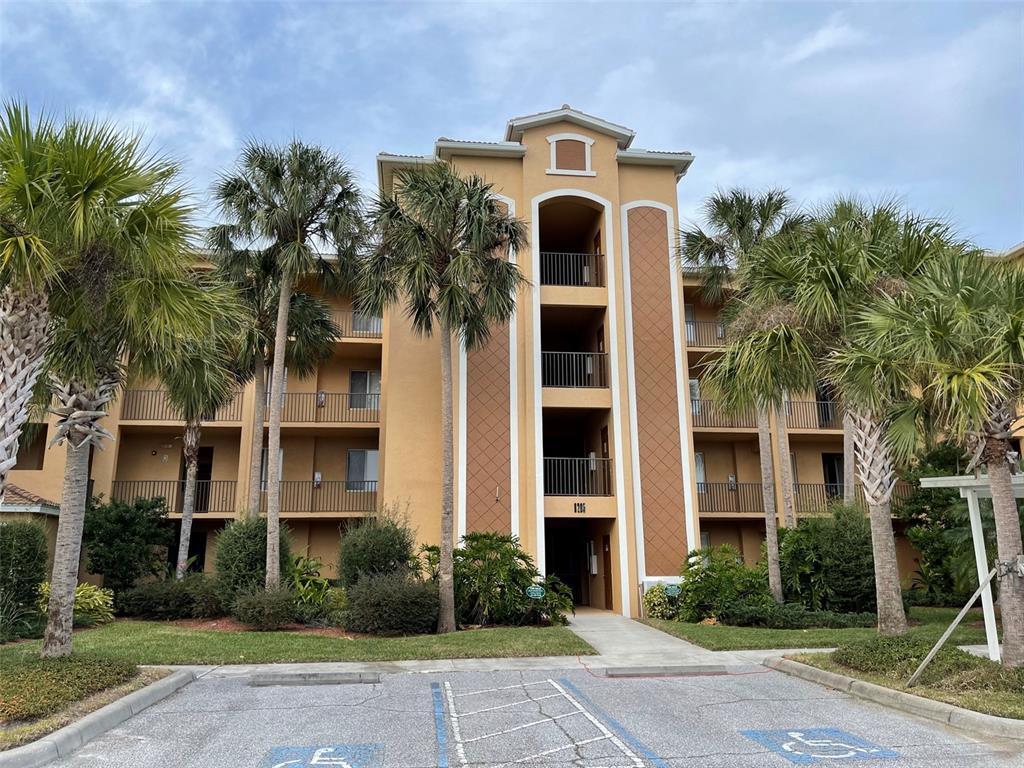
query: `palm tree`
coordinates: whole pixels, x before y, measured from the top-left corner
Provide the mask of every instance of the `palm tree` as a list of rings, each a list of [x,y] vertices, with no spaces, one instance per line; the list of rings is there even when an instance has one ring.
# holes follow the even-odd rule
[[[235,286],[241,297],[249,319],[236,364],[246,377],[252,377],[255,384],[254,403],[249,452],[250,472],[246,504],[241,508],[244,514],[257,515],[260,509],[262,456],[267,399],[267,363],[273,359],[274,321],[278,299],[280,277],[273,258],[265,251],[235,248],[230,226],[220,225],[211,229],[208,237],[219,277]],[[333,321],[328,306],[309,293],[299,291],[292,294],[288,317],[288,343],[286,349],[286,368],[300,378],[314,374],[321,362],[330,358],[340,331]]]
[[[439,633],[455,630],[453,566],[454,476],[452,421],[452,334],[457,335],[466,349],[487,343],[491,326],[508,322],[514,310],[517,292],[524,281],[518,267],[504,256],[522,247],[527,238],[523,222],[508,214],[487,183],[479,176],[460,177],[450,165],[440,162],[421,168],[396,170],[394,192],[381,195],[374,205],[371,218],[375,234],[375,246],[365,262],[360,281],[360,307],[378,316],[388,306],[401,302],[416,332],[424,336],[439,335],[442,391],[441,414],[442,478]]]
[[[297,280],[314,275],[323,281],[335,282],[348,276],[361,238],[359,199],[354,177],[342,159],[319,147],[294,140],[282,147],[250,142],[243,149],[238,168],[215,184],[215,195],[222,213],[228,218],[232,239],[247,241],[265,249],[279,275],[270,392],[267,465],[267,553],[266,586],[270,589],[279,585],[280,474],[280,434],[291,299]],[[335,252],[329,258],[317,249],[331,248]]]
[[[71,653],[71,630],[88,481],[90,450],[112,436],[99,424],[107,407],[128,375],[153,375],[166,366],[169,355],[183,341],[202,338],[214,328],[230,324],[235,300],[230,292],[214,287],[200,287],[188,276],[193,254],[188,247],[190,207],[178,182],[179,168],[173,161],[147,154],[138,137],[122,134],[109,125],[71,119],[55,134],[50,147],[52,167],[39,236],[66,253],[62,275],[47,286],[50,326],[47,359],[58,419],[53,443],[67,443],[67,457],[42,655],[50,658]]]
[[[950,236],[945,226],[902,213],[895,205],[885,204],[866,210],[853,201],[839,200],[826,210],[798,237],[777,239],[758,251],[740,270],[736,281],[745,286],[745,304],[731,328],[735,339],[726,353],[731,368],[713,372],[713,380],[737,406],[748,402],[777,403],[786,391],[809,390],[824,376],[844,402],[853,430],[857,470],[869,510],[872,532],[879,628],[886,635],[906,632],[906,618],[902,603],[891,516],[891,497],[897,479],[895,458],[884,436],[888,427],[887,408],[898,396],[901,371],[887,367],[857,371],[839,363],[848,348],[852,317],[880,298],[904,290],[906,280],[920,271],[945,248]]]
[[[746,190],[733,189],[728,191],[718,191],[704,202],[703,211],[711,230],[706,231],[697,226],[684,230],[680,237],[680,259],[683,267],[697,271],[701,280],[701,294],[710,304],[727,304],[723,314],[727,319],[734,310],[728,302],[741,297],[743,288],[732,280],[736,270],[764,243],[800,228],[804,218],[794,214],[787,194],[781,190],[770,190],[756,196]],[[758,407],[756,414],[763,508],[765,517],[768,569],[770,589],[777,603],[783,601],[782,583],[779,559],[774,473],[769,415],[766,409]],[[783,466],[783,502],[784,518],[788,525],[793,517],[793,491],[788,467]],[[781,409],[776,409],[777,435],[780,453],[785,462],[789,457],[788,437]]]
[[[185,343],[167,368],[160,373],[171,406],[185,422],[183,437],[183,454],[186,470],[181,513],[181,524],[175,574],[178,581],[184,577],[187,565],[191,531],[197,491],[198,454],[203,420],[211,417],[238,394],[239,379],[232,367],[235,340],[227,337],[218,328],[210,338]]]
[[[859,346],[843,361],[852,368],[881,367],[880,360],[902,373],[903,400],[894,408],[888,437],[899,457],[911,455],[923,432],[934,424],[974,454],[968,469],[986,464],[995,522],[1001,620],[1003,631],[1003,664],[1013,667],[1024,666],[1024,559],[1020,518],[1010,476],[1019,459],[1012,442],[1018,435],[1016,404],[1024,398],[1024,271],[1019,264],[998,264],[964,243],[952,243],[907,285],[906,291],[865,311],[857,325]]]

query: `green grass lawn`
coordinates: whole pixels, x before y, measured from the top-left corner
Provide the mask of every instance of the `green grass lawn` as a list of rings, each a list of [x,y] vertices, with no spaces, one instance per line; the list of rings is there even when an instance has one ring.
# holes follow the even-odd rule
[[[660,630],[709,649],[722,651],[756,649],[795,648],[831,648],[845,643],[874,637],[877,633],[874,628],[822,629],[773,629],[720,625],[707,625],[652,619],[643,621]],[[912,624],[908,634],[934,643],[959,612],[956,608],[916,607],[911,609],[909,617]],[[981,610],[972,610],[953,634],[950,641],[956,645],[985,644],[985,629],[968,625],[981,620]]]
[[[74,650],[147,665],[174,664],[235,664],[330,661],[381,661],[427,659],[585,655],[596,653],[593,648],[565,627],[506,627],[463,631],[441,636],[432,635],[390,638],[343,638],[285,632],[239,632],[192,629],[167,623],[129,620],[118,620],[111,624],[75,633]],[[38,653],[39,640],[0,648],[0,667],[21,655]]]
[[[980,684],[971,688],[960,688],[946,689],[933,685],[917,685],[909,689],[904,685],[885,676],[854,669],[833,661],[828,653],[802,654],[791,657],[796,661],[839,674],[860,679],[868,682],[983,713],[1009,718],[1024,719],[1024,689],[1018,691],[985,689]]]

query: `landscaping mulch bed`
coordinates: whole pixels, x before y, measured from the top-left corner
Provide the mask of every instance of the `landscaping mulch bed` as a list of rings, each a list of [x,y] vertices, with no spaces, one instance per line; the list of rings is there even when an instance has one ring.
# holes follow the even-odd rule
[[[185,619],[166,622],[170,625],[190,629],[206,631],[235,632],[251,632],[252,628],[230,617],[223,617],[214,619]],[[295,623],[283,626],[279,631],[285,631],[298,634],[311,635],[344,639],[356,639],[368,636],[350,632],[338,627],[314,627]]]

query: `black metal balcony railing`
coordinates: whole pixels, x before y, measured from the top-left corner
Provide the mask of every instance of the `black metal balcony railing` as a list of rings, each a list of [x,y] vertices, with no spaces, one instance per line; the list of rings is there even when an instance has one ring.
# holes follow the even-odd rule
[[[180,513],[183,507],[185,487],[184,481],[168,480],[119,480],[112,483],[111,498],[129,504],[140,498],[147,498],[161,497],[165,499],[168,511]],[[235,501],[236,481],[197,481],[194,511],[198,513],[211,512],[226,513],[235,511]]]
[[[786,406],[786,423],[789,428],[800,429],[822,429],[839,430],[843,428],[843,412],[839,403],[834,401],[787,401]]]
[[[382,338],[383,323],[382,318],[350,310],[333,310],[332,315],[332,320],[339,329],[341,337],[356,338]]]
[[[721,409],[715,401],[704,399],[691,399],[691,414],[694,427],[752,428],[756,427],[756,416],[752,413],[728,414]]]
[[[833,503],[843,502],[843,485],[839,483],[795,483],[794,488],[794,509],[797,514],[813,514],[826,512]],[[893,510],[897,510],[914,490],[914,485],[910,483],[899,481],[894,488],[890,503]],[[854,505],[866,509],[866,503],[861,486],[858,482],[855,486],[854,499]]]
[[[380,394],[312,392],[306,393],[286,393],[283,398],[282,423],[374,423],[379,421]],[[265,415],[265,420],[269,421],[269,412]]]
[[[608,386],[607,373],[607,354],[590,352],[542,352],[542,382],[544,387],[601,388]]]
[[[560,252],[542,252],[540,257],[541,285],[564,286],[601,287],[605,285],[602,270],[604,254]]]
[[[165,391],[157,389],[151,390],[130,390],[125,392],[122,404],[121,420],[126,421],[130,420],[153,421],[182,421],[181,417],[170,404]],[[204,420],[210,422],[236,422],[241,420],[242,400],[241,396],[236,396],[232,401]]]
[[[552,458],[544,457],[544,493],[548,496],[612,496],[611,469],[611,459],[597,458]]]
[[[714,321],[704,321],[686,320],[685,324],[687,345],[694,347],[721,347],[725,345],[725,328],[722,323]]]
[[[340,480],[342,481],[323,481],[318,485],[311,481],[280,481],[280,512],[285,513],[326,513],[371,512],[376,509],[377,499],[377,481]],[[266,512],[266,491],[263,492],[260,511]]]
[[[697,482],[698,493],[697,502],[699,511],[706,513],[763,513],[764,507],[763,502],[762,487],[761,483],[713,482]]]

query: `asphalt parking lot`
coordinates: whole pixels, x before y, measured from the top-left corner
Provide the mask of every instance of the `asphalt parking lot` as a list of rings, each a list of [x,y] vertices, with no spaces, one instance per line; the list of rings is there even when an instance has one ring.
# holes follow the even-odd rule
[[[742,673],[662,678],[606,678],[578,668],[572,670],[391,674],[379,683],[252,687],[248,678],[211,673],[54,765],[79,768],[304,768],[308,766],[434,768],[532,765],[586,768],[738,768],[857,764],[858,768],[1024,766],[1024,755],[1003,745],[987,743],[751,664]]]

